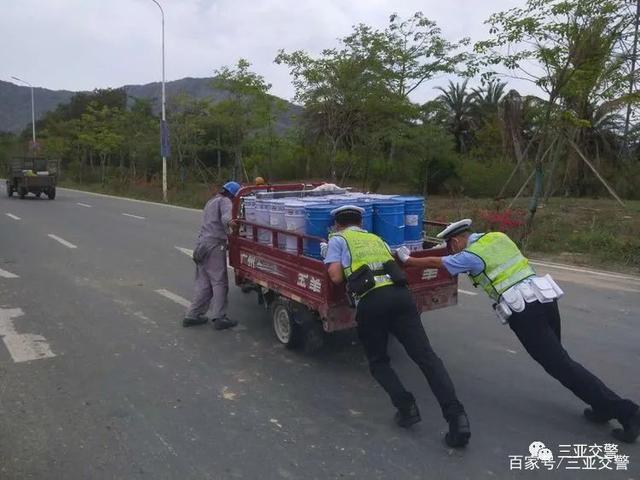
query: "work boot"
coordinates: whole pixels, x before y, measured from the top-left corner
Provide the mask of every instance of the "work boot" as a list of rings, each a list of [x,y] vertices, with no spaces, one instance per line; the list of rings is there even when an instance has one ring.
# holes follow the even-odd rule
[[[414,401],[406,407],[400,408],[399,407],[396,413],[394,419],[397,425],[403,428],[407,428],[421,421],[420,411]]]
[[[225,317],[219,318],[214,321],[214,328],[217,330],[221,330],[230,328],[234,327],[239,323],[235,320],[228,319],[225,315]]]
[[[584,409],[583,414],[586,419],[590,422],[596,424],[604,424],[614,418],[601,412],[597,411],[590,407]]]
[[[209,319],[205,316],[204,315],[200,315],[197,317],[186,317],[184,318],[182,323],[183,327],[188,327],[192,326],[201,325],[207,323]]]
[[[640,411],[636,411],[636,412],[630,419],[625,422],[621,422],[623,429],[614,429],[611,434],[618,440],[627,443],[634,443],[640,434]]]
[[[469,420],[464,412],[449,420],[449,431],[445,436],[445,441],[448,446],[452,448],[458,448],[466,446],[471,435]]]

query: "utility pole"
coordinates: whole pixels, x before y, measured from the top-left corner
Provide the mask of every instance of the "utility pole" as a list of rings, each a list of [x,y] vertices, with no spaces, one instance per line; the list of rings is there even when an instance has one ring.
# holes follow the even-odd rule
[[[25,84],[29,86],[31,91],[31,103],[32,125],[32,149],[35,153],[36,143],[36,138],[35,115],[34,91],[33,84],[14,76],[11,76],[12,79],[20,82]]]
[[[167,158],[169,155],[169,151],[168,130],[166,122],[166,105],[165,82],[165,18],[163,9],[159,2],[155,0],[151,0],[157,5],[161,12],[162,24],[162,88],[161,111],[161,144],[162,166],[162,179],[163,201],[168,202],[167,191]]]

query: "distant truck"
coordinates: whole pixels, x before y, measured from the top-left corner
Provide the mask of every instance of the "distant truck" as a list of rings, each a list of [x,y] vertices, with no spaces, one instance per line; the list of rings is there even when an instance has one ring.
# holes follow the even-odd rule
[[[56,197],[56,185],[59,168],[59,161],[42,158],[24,158],[14,158],[10,160],[6,188],[7,195],[10,197],[16,192],[22,200],[30,192],[39,198],[44,192],[51,201]]]

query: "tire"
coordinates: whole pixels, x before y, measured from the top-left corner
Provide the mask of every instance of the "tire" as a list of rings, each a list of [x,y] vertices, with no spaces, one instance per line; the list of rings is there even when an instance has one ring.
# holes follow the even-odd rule
[[[294,320],[294,315],[289,302],[279,299],[271,304],[272,327],[277,340],[288,348],[293,349],[301,347],[303,342],[303,332],[301,327]]]
[[[8,180],[6,183],[6,193],[8,197],[12,197],[13,195],[13,189],[11,184]]]
[[[24,187],[19,187],[18,190],[18,192],[20,199],[24,199],[28,192],[28,190]]]
[[[55,187],[51,187],[47,192],[47,195],[50,200],[54,200],[56,196],[56,189]]]
[[[278,341],[290,349],[298,349],[302,350],[306,353],[312,353],[318,350],[323,346],[325,335],[320,322],[315,314],[302,305],[282,299],[277,299],[271,304],[272,326],[276,337]]]

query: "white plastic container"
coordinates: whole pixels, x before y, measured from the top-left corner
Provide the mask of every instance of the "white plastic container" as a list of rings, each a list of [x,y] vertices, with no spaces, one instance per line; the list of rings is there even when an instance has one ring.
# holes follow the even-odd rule
[[[267,200],[257,200],[255,212],[256,212],[256,223],[260,225],[264,225],[266,226],[270,225],[270,206]],[[272,245],[272,236],[271,231],[264,229],[258,228],[258,232],[257,234],[259,243],[267,245]]]
[[[256,197],[249,196],[244,198],[244,217],[247,222],[256,223],[257,219],[256,204]],[[254,238],[253,237],[253,227],[249,226],[245,226],[245,236],[250,239]]]
[[[270,221],[269,223],[271,227],[281,230],[285,230],[285,204],[286,200],[282,199],[275,199],[268,202],[270,215],[269,216]],[[278,237],[278,248],[282,249],[286,249],[286,236],[279,234]]]
[[[284,205],[284,214],[285,230],[299,234],[305,234],[305,207],[308,203],[293,200],[291,201],[287,201]],[[291,253],[297,253],[297,237],[293,236],[286,236],[285,249]]]

